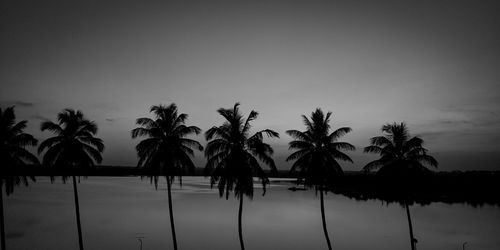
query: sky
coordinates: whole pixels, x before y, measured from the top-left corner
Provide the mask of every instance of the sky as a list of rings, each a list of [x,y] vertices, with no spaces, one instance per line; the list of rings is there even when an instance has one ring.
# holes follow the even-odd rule
[[[253,125],[254,131],[270,127],[280,133],[280,138],[265,140],[275,148],[275,159],[280,169],[289,169],[291,163],[283,161],[289,153],[287,143],[292,139],[284,132],[289,129],[305,130],[300,115],[309,115],[317,108],[332,112],[332,129],[347,126],[354,130],[341,139],[354,145],[359,149],[351,154],[355,164],[342,163],[343,170],[357,171],[377,156],[362,154],[362,148],[368,146],[370,137],[381,135],[380,127],[387,122],[406,122],[412,135],[421,136],[430,152],[440,163],[438,170],[500,170],[500,28],[500,4],[496,1],[196,1],[9,1],[0,2],[0,104],[2,108],[15,105],[18,119],[28,120],[27,132],[42,140],[50,136],[49,132],[40,132],[40,123],[45,120],[55,120],[58,112],[65,108],[79,109],[99,126],[98,136],[106,143],[103,165],[136,166],[137,159],[134,147],[139,142],[129,137],[137,117],[150,117],[149,109],[152,105],[176,103],[182,113],[189,114],[188,125],[195,125],[205,130],[224,121],[215,111],[219,108],[231,108],[237,101],[246,115],[253,109],[261,114]],[[195,161],[200,168],[204,166],[203,154],[198,153]],[[203,134],[194,138],[205,144]]]

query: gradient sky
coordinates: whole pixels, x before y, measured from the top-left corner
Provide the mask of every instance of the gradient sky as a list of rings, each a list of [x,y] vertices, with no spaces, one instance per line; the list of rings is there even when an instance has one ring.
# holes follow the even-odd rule
[[[181,111],[190,115],[188,124],[196,125],[205,130],[224,121],[215,111],[221,107],[230,108],[237,100],[246,114],[253,109],[261,114],[253,129],[271,128],[279,132],[282,138],[267,141],[275,147],[275,155],[280,168],[288,169],[290,165],[282,160],[289,154],[286,143],[292,139],[284,133],[287,129],[304,129],[300,115],[308,115],[317,107],[333,112],[332,127],[350,126],[354,131],[343,138],[359,148],[351,154],[355,164],[342,164],[345,170],[358,170],[376,156],[363,154],[361,148],[369,144],[369,138],[380,134],[380,127],[387,122],[406,121],[412,134],[421,136],[425,141],[425,145],[440,162],[440,170],[500,169],[500,28],[500,4],[496,1],[329,1],[325,2],[303,1],[167,1],[146,3],[141,1],[7,1],[1,2],[0,31],[0,106],[16,105],[17,118],[29,120],[27,131],[43,140],[51,134],[39,132],[39,123],[45,119],[55,120],[57,113],[67,107],[81,110],[99,125],[99,135],[105,142],[104,164],[133,166],[137,162],[134,147],[138,142],[129,138],[136,118],[147,116],[150,105],[176,103]],[[196,161],[201,168],[204,163],[199,153]],[[201,134],[198,139],[204,144]]]

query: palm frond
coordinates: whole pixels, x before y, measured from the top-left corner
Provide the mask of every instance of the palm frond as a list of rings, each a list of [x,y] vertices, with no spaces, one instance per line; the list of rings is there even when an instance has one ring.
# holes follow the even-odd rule
[[[197,141],[192,139],[184,138],[180,138],[180,144],[184,146],[192,148],[196,148],[197,150],[201,151],[203,150],[203,146]]]
[[[314,148],[314,144],[311,143],[307,141],[302,141],[298,140],[300,141],[293,141],[289,142],[289,150],[297,149],[301,150],[306,149],[310,149]]]
[[[138,127],[140,128],[136,128],[131,131],[131,137],[135,139],[135,138],[145,136],[153,136],[153,134],[152,129],[142,128],[144,127]]]
[[[10,148],[10,150],[14,157],[20,160],[22,165],[29,164],[33,164],[38,165],[40,164],[38,158],[30,152],[27,150],[21,147],[17,147],[13,148]]]
[[[290,161],[298,159],[302,157],[306,154],[311,152],[311,150],[309,149],[301,149],[303,150],[298,150],[289,155],[286,159],[286,161]]]
[[[64,152],[64,145],[61,143],[56,143],[58,144],[53,144],[49,147],[48,148],[43,157],[42,165],[47,166],[60,166],[65,164],[61,160],[62,157],[59,156]]]
[[[11,140],[11,144],[16,145],[23,148],[29,146],[36,146],[38,142],[39,141],[32,136],[32,135],[24,133],[20,133],[13,138]]]
[[[195,166],[193,162],[190,157],[189,153],[186,153],[186,151],[182,151],[178,153],[180,154],[175,155],[179,163],[179,167],[181,170],[185,167],[190,174],[194,174],[195,170]],[[179,173],[179,178],[181,175],[181,173]],[[186,150],[186,148],[182,148],[185,150]]]
[[[60,143],[64,140],[64,137],[62,136],[54,136],[56,137],[52,137],[45,140],[39,145],[38,150],[38,154],[41,154],[46,148],[50,148],[54,146],[55,144]]]
[[[174,122],[174,126],[178,126],[184,124],[188,118],[188,115],[184,113],[183,113],[179,115],[175,118]]]
[[[339,128],[333,132],[328,136],[329,141],[332,142],[336,141],[339,138],[343,136],[352,131],[352,129],[348,127],[343,127]]]
[[[334,160],[338,159],[339,160],[346,161],[352,163],[353,163],[353,160],[346,154],[334,148],[330,148],[329,153],[330,151],[330,154],[326,154],[327,157],[333,157]]]
[[[257,134],[259,138],[262,139],[262,135],[265,134],[268,136],[266,137],[273,138],[279,138],[279,133],[274,131],[274,130],[269,129],[266,129],[262,130],[254,134],[254,136],[257,136]]]
[[[258,157],[260,161],[269,166],[272,172],[276,173],[277,171],[277,169],[274,161],[266,151],[261,149],[257,147],[258,148],[252,148],[251,151],[254,156]]]
[[[2,124],[2,126],[6,128],[10,128],[14,125],[16,118],[14,110],[14,106],[10,106],[12,107],[7,107],[6,109],[2,111],[1,107],[0,110],[0,120]]]
[[[231,147],[229,142],[227,140],[221,139],[214,139],[210,141],[209,141],[206,146],[205,149],[205,156],[208,158],[221,152],[229,152],[231,151]]]
[[[330,144],[330,145],[337,150],[343,150],[352,151],[356,150],[355,146],[352,145],[352,144],[345,142],[334,142]]]
[[[373,153],[380,154],[383,150],[380,146],[376,146],[370,145],[372,146],[368,146],[364,148],[363,152],[366,153]]]
[[[149,118],[139,118],[136,120],[136,124],[144,127],[149,129],[153,127],[156,127],[156,125],[155,121]]]
[[[76,134],[83,133],[89,133],[93,135],[94,135],[97,133],[98,129],[97,125],[95,122],[87,120],[81,120],[79,123],[78,129],[76,133]]]
[[[377,169],[383,166],[384,166],[384,162],[383,162],[380,160],[375,160],[370,162],[363,167],[363,171],[365,172],[369,172],[373,170]]]
[[[417,137],[413,137],[407,141],[406,140],[403,144],[403,151],[406,152],[407,152],[413,149],[417,148],[421,148],[423,145],[423,141],[421,138]]]
[[[437,168],[438,164],[437,160],[433,157],[429,155],[415,155],[417,156],[413,156],[411,159],[422,163],[430,166],[435,167]]]
[[[310,137],[306,132],[302,132],[297,130],[287,130],[286,133],[293,138],[304,141],[310,142],[314,141]]]
[[[312,160],[313,156],[313,152],[310,151],[305,153],[300,157],[298,157],[292,165],[290,172],[293,173],[297,171],[297,169],[301,169],[307,170],[311,165]],[[291,157],[290,155],[289,158]]]
[[[100,164],[102,162],[102,158],[101,151],[100,151],[93,147],[87,144],[82,143],[81,145],[82,147],[89,159],[92,164],[90,165],[94,165],[94,161],[95,162]]]
[[[42,122],[40,127],[41,131],[43,131],[47,130],[54,133],[54,134],[59,135],[63,134],[63,130],[61,126],[50,121],[45,121],[43,122]]]
[[[253,172],[261,181],[262,186],[263,190],[262,196],[264,196],[266,192],[266,186],[270,183],[268,178],[266,174],[257,161],[252,157],[250,161],[250,164],[253,170]],[[277,173],[277,170],[275,169],[271,171],[273,171],[273,174]]]
[[[386,146],[391,145],[393,144],[391,140],[388,138],[384,136],[378,136],[370,139],[370,143],[375,146],[382,146],[382,147]]]
[[[302,116],[303,122],[306,126],[307,130],[311,131],[314,130],[314,126],[312,122],[311,122],[307,116],[303,115]]]
[[[250,124],[250,122],[256,119],[259,113],[253,110],[252,110],[247,118],[243,127],[242,132],[243,134],[248,132],[251,127]]]
[[[96,148],[99,152],[103,152],[105,147],[102,139],[99,138],[86,136],[86,137],[79,138],[80,141],[84,143],[88,144]]]
[[[213,155],[207,160],[204,171],[205,175],[207,175],[213,172],[215,168],[225,166],[225,161],[228,157],[230,153],[231,152],[220,152],[218,153]]]
[[[183,137],[191,134],[195,134],[197,135],[201,133],[201,129],[200,128],[195,126],[190,126],[180,125],[175,128],[173,133],[177,134],[179,137]]]
[[[216,127],[214,126],[206,131],[205,133],[205,137],[207,141],[208,141],[214,138],[223,138],[227,139],[230,137],[229,132],[228,130],[223,127]]]
[[[10,133],[14,135],[16,135],[20,133],[25,129],[27,125],[27,121],[25,120],[19,122],[10,128]]]

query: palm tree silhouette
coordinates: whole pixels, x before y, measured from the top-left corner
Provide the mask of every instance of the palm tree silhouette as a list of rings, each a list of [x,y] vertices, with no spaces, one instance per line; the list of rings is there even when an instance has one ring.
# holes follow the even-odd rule
[[[43,157],[43,165],[59,168],[64,167],[69,167],[72,172],[72,176],[75,204],[78,234],[79,240],[79,249],[83,250],[83,243],[81,227],[79,206],[77,184],[75,176],[77,169],[91,167],[102,161],[102,153],[104,149],[104,145],[101,139],[94,137],[97,132],[97,125],[92,121],[87,120],[81,111],[76,111],[72,109],[65,109],[57,115],[58,122],[45,121],[41,123],[41,131],[48,130],[56,135],[47,139],[40,144],[38,151],[39,154],[47,149]],[[68,176],[63,176],[64,182]]]
[[[14,186],[21,183],[28,184],[28,180],[26,176],[13,176],[14,167],[28,164],[39,164],[38,158],[24,148],[28,146],[36,146],[38,141],[31,135],[23,132],[26,127],[27,121],[25,120],[16,123],[16,118],[13,106],[2,110],[0,107],[0,161],[1,165],[0,172],[0,221],[1,249],[4,250],[6,249],[5,237],[3,199],[3,186],[5,185],[7,195],[13,192]],[[29,177],[34,181],[34,177]]]
[[[194,174],[195,166],[190,157],[194,156],[194,152],[192,148],[203,150],[202,145],[197,141],[185,137],[191,134],[198,134],[202,131],[197,126],[185,126],[188,115],[183,113],[178,115],[177,105],[173,104],[166,106],[152,106],[150,110],[155,116],[155,120],[148,118],[141,118],[137,119],[136,124],[141,126],[130,131],[132,138],[146,136],[147,138],[138,143],[136,148],[139,158],[138,167],[144,167],[148,172],[157,174],[149,176],[157,188],[158,182],[158,174],[165,176],[167,183],[169,211],[174,249],[177,249],[177,245],[172,206],[171,191],[171,187],[174,176],[178,175],[180,179],[184,168]]]
[[[331,250],[332,248],[326,225],[324,209],[324,200],[323,193],[327,191],[337,177],[343,175],[343,171],[337,160],[352,162],[351,158],[341,151],[348,150],[355,150],[355,147],[349,143],[337,141],[340,137],[350,132],[352,128],[346,127],[342,127],[330,133],[330,127],[329,123],[331,112],[328,112],[325,116],[322,110],[318,108],[311,114],[311,120],[304,115],[302,115],[306,130],[302,132],[297,130],[289,130],[285,132],[296,140],[289,142],[289,149],[297,151],[288,156],[287,161],[295,161],[292,166],[290,172],[298,172],[298,182],[310,187],[314,186],[317,191],[319,190],[320,196],[321,212],[324,232],[328,247]]]
[[[205,135],[208,142],[205,151],[205,155],[208,159],[205,169],[205,175],[211,174],[211,186],[217,184],[220,197],[225,194],[227,200],[230,192],[234,190],[236,198],[239,199],[238,228],[240,245],[242,250],[245,250],[242,235],[241,219],[242,217],[243,195],[253,198],[253,176],[257,176],[261,180],[265,194],[266,186],[269,181],[257,158],[266,165],[268,165],[273,173],[277,172],[274,161],[271,157],[273,150],[270,145],[263,142],[263,135],[265,134],[269,137],[279,137],[278,133],[269,129],[264,129],[250,136],[250,122],[257,118],[258,113],[252,110],[246,120],[241,115],[238,107],[240,103],[236,103],[232,109],[218,109],[218,113],[227,120],[220,126],[215,126],[206,131]]]
[[[437,167],[438,163],[433,157],[427,154],[427,149],[423,148],[423,140],[418,137],[411,137],[407,127],[404,122],[398,124],[394,122],[393,124],[386,124],[382,126],[381,130],[384,135],[371,138],[371,145],[364,148],[364,153],[375,153],[380,155],[380,158],[370,162],[362,169],[367,172],[377,169],[379,175],[385,176],[402,181],[398,188],[407,189],[410,184],[412,175],[427,171],[426,165]],[[409,201],[405,199],[404,204],[407,214],[409,227],[411,250],[416,250],[416,239],[414,238],[409,207]]]

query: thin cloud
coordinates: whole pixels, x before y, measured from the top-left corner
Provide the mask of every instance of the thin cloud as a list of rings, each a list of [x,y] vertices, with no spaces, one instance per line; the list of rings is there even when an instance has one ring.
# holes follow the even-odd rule
[[[44,116],[37,114],[30,116],[30,118],[38,120],[47,121],[45,120],[50,120],[50,119]]]
[[[23,101],[17,100],[13,101],[9,101],[1,102],[1,105],[4,106],[9,106],[24,107],[29,108],[34,106],[35,104],[35,103]]]

